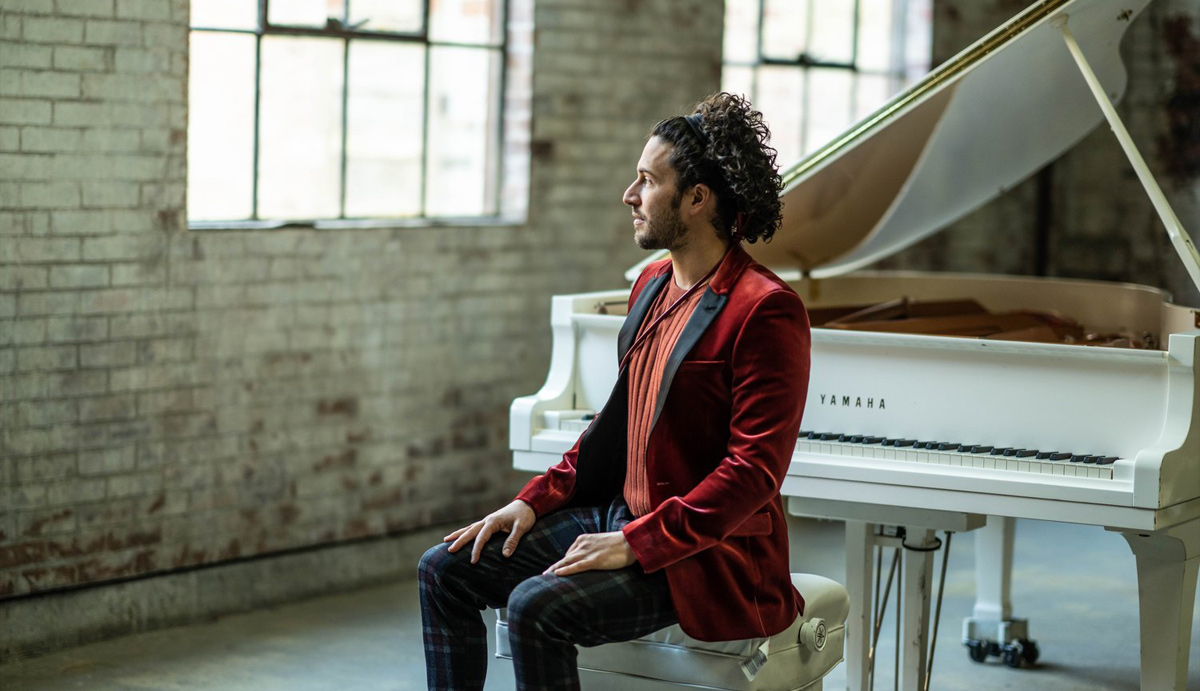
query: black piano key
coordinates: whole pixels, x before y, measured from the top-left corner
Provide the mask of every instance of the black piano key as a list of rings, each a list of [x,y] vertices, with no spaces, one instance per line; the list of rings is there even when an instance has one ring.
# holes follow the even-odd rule
[[[887,440],[883,437],[871,436],[864,436],[862,439],[862,443],[867,444],[876,444],[885,442]]]
[[[837,441],[842,437],[842,433],[823,433],[819,435],[819,439],[823,441]]]
[[[917,440],[907,439],[897,439],[894,443],[895,446],[900,447],[911,447],[915,445]]]
[[[812,433],[811,431],[801,430],[798,434],[798,438],[808,438]]]
[[[843,438],[843,441],[850,443],[861,443],[863,438],[861,435],[848,435]]]
[[[1114,456],[1109,456],[1105,457],[1101,457],[1096,461],[1097,465],[1109,465],[1114,463],[1119,458]]]
[[[1035,449],[1023,449],[1018,451],[1015,455],[1019,458],[1026,458],[1035,457],[1038,455],[1039,451]]]
[[[808,439],[812,440],[816,440],[820,438],[822,433],[814,431],[808,432]]]
[[[1083,462],[1087,464],[1095,464],[1102,457],[1095,455],[1089,455],[1085,457]]]
[[[1008,457],[1017,456],[1018,453],[1025,451],[1025,449],[1019,448],[1008,448],[1003,451],[1003,455]]]
[[[1070,453],[1062,452],[1057,453],[1052,453],[1049,458],[1052,461],[1064,461],[1072,459],[1073,455]]]
[[[923,442],[919,442],[915,444],[915,448],[922,449],[932,450],[937,448],[939,442],[933,441],[925,441]]]
[[[1088,458],[1088,454],[1075,454],[1071,456],[1071,463],[1077,463],[1084,462]]]
[[[1058,452],[1050,451],[1039,451],[1035,457],[1039,460],[1049,460],[1050,456],[1055,454]]]
[[[1012,455],[1007,453],[1010,451],[1014,451],[1013,447],[994,447],[989,454],[994,455]]]
[[[960,444],[956,442],[954,443],[944,442],[939,444],[936,448],[941,451],[953,450],[957,450],[960,448]]]
[[[970,447],[969,452],[978,454],[987,453],[991,453],[995,447],[988,445],[975,445]]]

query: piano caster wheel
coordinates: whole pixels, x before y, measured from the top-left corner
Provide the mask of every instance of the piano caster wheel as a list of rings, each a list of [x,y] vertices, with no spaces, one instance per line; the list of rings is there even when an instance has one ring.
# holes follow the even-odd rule
[[[1036,642],[1026,639],[1019,639],[1018,642],[1022,647],[1022,655],[1024,663],[1028,665],[1032,665],[1036,663],[1040,655],[1040,651]]]
[[[982,663],[986,661],[989,653],[988,647],[988,643],[984,641],[972,640],[967,642],[968,652],[971,660],[977,663]]]
[[[1040,652],[1035,642],[1025,639],[1016,639],[1011,643],[1002,647],[1002,657],[1005,665],[1014,668],[1019,668],[1023,666],[1030,666],[1036,663]]]
[[[1035,664],[1039,657],[1040,651],[1036,643],[1028,639],[1018,638],[1007,644],[1000,644],[990,641],[972,639],[965,641],[971,661],[984,664],[990,655],[1001,657],[1005,665],[1014,668],[1018,668]]]
[[[1003,651],[1002,659],[1005,665],[1014,668],[1020,668],[1023,662],[1023,658],[1019,649],[1015,645]]]

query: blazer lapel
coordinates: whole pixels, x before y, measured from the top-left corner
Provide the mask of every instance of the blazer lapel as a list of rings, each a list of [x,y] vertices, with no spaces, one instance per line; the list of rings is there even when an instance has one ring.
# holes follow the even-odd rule
[[[630,309],[624,322],[619,332],[618,341],[618,362],[623,363],[628,352],[635,340],[641,325],[660,290],[665,286],[667,280],[671,279],[672,273],[669,271],[649,280]]]
[[[650,429],[653,430],[661,411],[675,373],[686,356],[717,317],[727,302],[728,294],[716,294],[710,285],[701,297],[674,346],[665,365],[659,390],[657,396]]]

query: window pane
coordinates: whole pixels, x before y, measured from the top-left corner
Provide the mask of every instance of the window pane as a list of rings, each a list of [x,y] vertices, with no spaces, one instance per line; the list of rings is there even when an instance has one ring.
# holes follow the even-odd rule
[[[884,104],[893,95],[895,90],[893,85],[897,82],[895,78],[883,75],[860,74],[857,78],[855,110],[854,120],[860,120],[868,116]]]
[[[905,50],[906,56],[905,77],[907,84],[916,81],[931,69],[932,54],[932,0],[910,0],[907,4],[908,12],[906,17]]]
[[[262,46],[260,138],[259,215],[264,218],[335,218],[339,211],[343,40],[313,38],[265,37]]]
[[[807,45],[809,10],[810,0],[764,0],[763,19],[763,55],[767,57],[792,60],[804,53]],[[821,5],[832,0],[821,0]]]
[[[722,72],[721,89],[730,93],[742,95],[755,103],[755,98],[753,86],[753,67],[724,66]]]
[[[893,29],[893,0],[861,0],[861,10],[859,20],[859,27],[857,64],[861,70],[871,72],[886,72],[895,70],[899,66],[894,64],[894,55],[897,47],[893,39],[896,35]]]
[[[257,28],[257,18],[258,8],[257,3],[250,0],[191,0],[191,25],[200,27],[215,28],[242,29],[253,30]]]
[[[805,154],[816,150],[844,131],[852,122],[852,100],[854,92],[854,73],[843,69],[824,69],[814,68],[808,71],[809,85],[807,120],[808,131],[805,143]]]
[[[431,82],[428,107],[429,127],[429,156],[426,174],[427,194],[427,215],[467,215],[491,213],[493,208],[495,177],[493,173],[496,148],[494,133],[499,111],[495,89],[500,62],[498,51],[483,49],[432,47],[430,51]]]
[[[763,67],[758,69],[757,80],[757,107],[770,127],[772,135],[771,142],[778,152],[777,160],[781,168],[786,168],[800,159],[802,150],[801,135],[803,128],[802,114],[804,71],[796,68],[776,67]]]
[[[759,4],[756,0],[726,0],[724,27],[723,60],[727,62],[754,62],[758,60],[757,43],[758,12]]]
[[[353,41],[351,45],[349,76],[346,215],[350,217],[377,216],[420,215],[424,63],[423,46],[367,41]]]
[[[202,32],[192,32],[190,39],[188,158],[188,217],[199,220],[226,220],[250,218],[252,212],[255,36]]]
[[[359,28],[368,31],[408,32],[421,32],[423,21],[423,0],[349,0],[350,23],[357,26],[365,21]]]
[[[809,52],[814,59],[828,62],[849,63],[853,61],[854,39],[854,18],[855,0],[820,0],[812,2],[813,9],[811,37]]]
[[[430,0],[430,39],[434,41],[497,44],[501,39],[501,25],[504,0]]]
[[[269,10],[268,19],[270,24],[324,27],[330,17],[340,21],[344,18],[345,6],[345,0],[272,0],[269,4]],[[241,0],[247,4],[254,4],[252,0]]]

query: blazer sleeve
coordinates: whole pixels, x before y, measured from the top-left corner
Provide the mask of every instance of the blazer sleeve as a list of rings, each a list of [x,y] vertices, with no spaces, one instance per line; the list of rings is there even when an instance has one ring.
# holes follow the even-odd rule
[[[515,499],[523,501],[531,506],[538,518],[567,504],[575,492],[576,468],[581,435],[564,455],[561,461],[547,470],[544,474],[532,478],[518,494]],[[661,271],[663,262],[657,262],[646,267],[635,282],[627,302],[627,308],[631,308],[650,277]],[[599,414],[590,423],[595,424]]]
[[[789,290],[776,290],[763,295],[751,310],[736,337],[732,352],[732,401],[729,440],[725,455],[714,470],[686,494],[668,498],[651,512],[623,526],[623,531],[640,565],[650,573],[716,545],[778,494],[795,446],[807,394],[810,357],[810,335],[808,319],[800,298]]]

